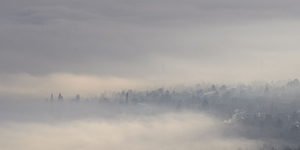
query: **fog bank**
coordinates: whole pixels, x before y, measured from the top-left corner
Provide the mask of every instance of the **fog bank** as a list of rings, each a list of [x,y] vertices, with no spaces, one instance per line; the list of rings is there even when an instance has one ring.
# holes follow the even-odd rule
[[[151,150],[155,149],[162,150],[175,149],[173,150],[191,149],[204,149],[215,150],[219,149],[236,150],[241,147],[249,150],[256,149],[263,143],[255,140],[249,140],[242,138],[226,137],[222,136],[222,123],[203,114],[190,112],[171,112],[157,115],[144,116],[122,115],[113,119],[83,119],[65,122],[55,122],[49,123],[29,122],[25,123],[17,122],[6,122],[0,124],[0,149],[7,149],[30,150],[38,150],[42,149],[47,150],[57,149],[58,150],[85,149],[89,150],[99,149],[112,150],[116,149],[133,150]]]

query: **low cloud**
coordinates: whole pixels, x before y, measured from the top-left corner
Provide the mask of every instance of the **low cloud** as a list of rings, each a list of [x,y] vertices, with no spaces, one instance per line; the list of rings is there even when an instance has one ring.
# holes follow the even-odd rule
[[[100,149],[111,150],[115,149],[134,150],[138,150],[142,149],[149,150],[155,149],[162,150],[172,149],[176,150],[185,149],[207,149],[214,150],[221,149],[234,150],[239,148],[256,149],[263,143],[255,140],[249,140],[241,138],[227,137],[222,136],[222,123],[202,114],[189,112],[179,113],[168,112],[163,114],[146,116],[122,115],[115,118],[105,119],[90,119],[76,120],[67,122],[45,123],[16,123],[18,122],[2,123],[0,126],[0,149],[36,150],[41,149],[47,150],[50,149],[64,150],[85,149],[89,150]]]

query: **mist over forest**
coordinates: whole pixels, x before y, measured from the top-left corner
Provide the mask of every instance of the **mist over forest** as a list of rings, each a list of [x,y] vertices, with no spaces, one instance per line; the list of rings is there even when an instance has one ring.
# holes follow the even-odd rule
[[[293,150],[300,150],[300,72],[299,68],[300,44],[300,0],[254,0],[248,1],[232,0],[67,0],[0,0],[0,150],[155,150]]]
[[[268,83],[254,82],[247,84],[242,83],[231,85],[216,85],[208,83],[203,83],[189,86],[183,85],[164,87],[152,90],[128,90],[104,92],[100,95],[83,99],[76,93],[73,98],[68,99],[63,97],[63,93],[56,94],[49,94],[46,99],[29,101],[15,100],[0,100],[0,141],[1,149],[40,149],[142,149],[193,149],[264,150],[298,150],[300,138],[300,92],[300,87],[298,79],[285,82],[280,81]]]

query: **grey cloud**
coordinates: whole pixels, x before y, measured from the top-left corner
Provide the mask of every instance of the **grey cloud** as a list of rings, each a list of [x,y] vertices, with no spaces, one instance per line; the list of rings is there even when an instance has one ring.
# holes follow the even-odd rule
[[[168,74],[186,71],[177,69],[177,62],[168,62],[169,59],[175,59],[186,64],[198,64],[198,68],[204,68],[216,64],[223,64],[227,66],[239,63],[236,59],[261,61],[264,57],[261,51],[294,51],[298,46],[297,35],[298,17],[297,1],[290,1],[286,2],[280,1],[238,1],[234,0],[228,1],[141,1],[92,1],[34,1],[29,0],[25,1],[2,1],[0,6],[2,18],[0,20],[0,33],[1,54],[0,67],[2,73],[27,73],[35,75],[42,75],[59,72],[96,74],[102,76],[145,77],[155,77],[161,74],[163,63],[169,68]],[[251,52],[258,52],[249,59]]]
[[[155,24],[155,21],[164,22],[171,20],[175,20],[179,19],[183,21],[189,20],[190,21],[194,20],[204,23],[210,19],[222,19],[222,18],[231,20],[238,19],[246,20],[250,19],[287,17],[292,17],[297,16],[298,12],[297,5],[298,1],[271,1],[273,2],[265,1],[238,1],[234,0],[222,1],[217,0],[211,1],[197,1],[193,0],[185,1],[136,1],[132,0],[124,1],[96,1],[92,0],[84,2],[80,1],[37,1],[29,1],[13,3],[4,1],[2,6],[5,11],[12,13],[17,11],[20,16],[26,17],[37,14],[45,18],[53,13],[57,15],[49,18],[64,18],[69,19],[76,17],[85,16],[82,18],[86,18],[91,14],[95,14],[95,16],[105,16],[106,19],[113,20],[118,22],[122,21],[132,23],[141,23],[145,26],[142,22],[150,23],[149,26]],[[48,13],[41,13],[43,12],[47,12],[49,9]],[[41,12],[39,13],[33,13],[35,12]]]

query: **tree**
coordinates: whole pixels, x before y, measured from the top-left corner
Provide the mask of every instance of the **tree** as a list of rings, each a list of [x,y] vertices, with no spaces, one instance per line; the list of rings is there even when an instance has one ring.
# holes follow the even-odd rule
[[[215,85],[212,85],[211,88],[212,91],[216,91],[216,89]]]
[[[62,97],[61,93],[59,93],[58,100],[59,101],[63,101],[63,95]]]
[[[268,87],[265,87],[264,91],[264,95],[267,96],[269,95],[269,91]]]
[[[53,101],[53,94],[51,92],[51,96],[50,101]]]
[[[205,99],[202,104],[203,109],[204,108],[208,108],[209,106],[209,104],[207,100]]]
[[[276,127],[281,128],[283,128],[283,120],[279,118],[278,119],[276,125]]]
[[[299,135],[299,127],[296,125],[292,126],[292,128],[290,130],[290,135],[292,139],[297,139]]]
[[[128,93],[127,91],[126,96],[125,104],[128,104]]]
[[[298,117],[298,112],[296,111],[294,111],[292,115],[292,119],[296,120]]]

